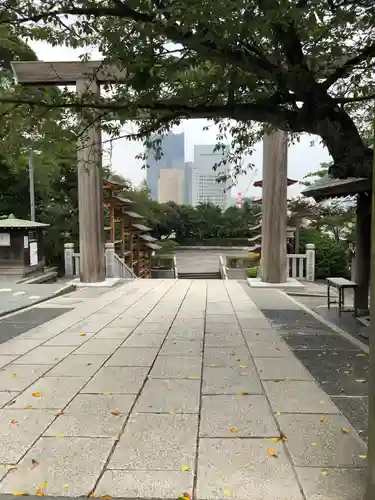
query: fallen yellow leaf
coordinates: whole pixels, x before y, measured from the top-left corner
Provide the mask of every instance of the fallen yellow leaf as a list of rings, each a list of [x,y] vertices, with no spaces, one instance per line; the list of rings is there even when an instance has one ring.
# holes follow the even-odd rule
[[[324,416],[325,417],[321,417],[320,422],[322,423],[326,423],[328,420],[328,418]]]
[[[196,380],[200,380],[200,377],[198,376],[193,376],[189,378]]]
[[[41,397],[41,393],[39,392],[33,392],[32,395],[34,397]]]
[[[356,357],[366,357],[367,355],[362,353],[358,353],[357,355],[356,353]]]
[[[341,430],[344,434],[349,434],[350,432],[350,430],[344,427],[342,427]]]
[[[355,381],[358,383],[365,383],[366,381],[366,379],[356,379]]]
[[[16,376],[16,373],[12,373],[11,376],[11,378],[16,378],[17,374]]]
[[[105,392],[102,394],[107,395],[111,395],[114,393],[110,392]]]
[[[45,493],[43,489],[39,488],[37,488],[36,491],[35,495],[38,496],[45,496]]]
[[[189,493],[185,492],[181,495],[180,494],[179,500],[191,500],[191,497]]]
[[[311,442],[311,444],[310,442],[311,446],[318,446],[318,443],[316,442]]]
[[[272,438],[270,439],[273,441],[277,443],[281,441],[287,441],[287,437],[282,433],[281,432],[280,436]]]
[[[224,494],[228,496],[232,495],[232,491],[231,490],[225,489],[224,492]]]
[[[63,434],[57,434],[53,437],[58,438],[63,438],[66,436]]]
[[[29,409],[33,407],[31,404],[28,404],[24,406],[25,409]]]
[[[113,497],[109,495],[101,495],[100,498],[103,499],[112,499]]]
[[[117,416],[121,415],[123,413],[119,410],[118,409],[110,411],[111,414]]]
[[[235,427],[231,428],[231,430],[232,433],[237,433],[238,431],[239,430]]]
[[[277,458],[277,454],[275,450],[271,448],[270,447],[267,451],[267,452],[269,456]]]
[[[186,465],[182,466],[182,468],[183,471],[188,471],[189,469],[190,468]]]
[[[209,367],[215,367],[218,366],[214,364],[210,364]]]
[[[6,469],[10,471],[14,470],[17,470],[18,468],[18,466],[13,465],[9,465],[5,467],[8,468]]]
[[[254,466],[248,466],[247,468],[253,470],[257,468]]]
[[[40,487],[42,488],[46,488],[48,484],[47,481],[45,481],[41,483]]]
[[[359,458],[363,459],[367,459],[367,455],[359,455],[358,454]]]
[[[67,488],[71,485],[67,484],[64,484],[63,487],[65,488]]]
[[[282,414],[280,412],[276,412],[276,416],[278,417]]]
[[[248,368],[248,365],[240,365],[239,367],[242,369],[244,369]]]
[[[243,391],[237,394],[240,396],[246,396],[250,394],[249,392]]]
[[[328,475],[328,471],[321,471],[321,475],[326,476]]]
[[[80,336],[83,336],[81,337],[88,335],[85,333],[81,333]]]
[[[15,496],[26,496],[27,494],[25,492],[21,491],[16,491],[12,493]]]

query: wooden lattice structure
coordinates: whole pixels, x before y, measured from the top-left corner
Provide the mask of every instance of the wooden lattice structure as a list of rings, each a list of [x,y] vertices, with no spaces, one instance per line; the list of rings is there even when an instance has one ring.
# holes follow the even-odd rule
[[[103,184],[104,192],[104,205],[108,212],[106,221],[109,224],[104,227],[105,235],[105,242],[113,242],[116,254],[132,269],[137,276],[141,278],[151,278],[151,261],[152,253],[160,247],[154,243],[157,240],[146,233],[152,229],[144,225],[144,217],[137,213],[131,210],[133,202],[129,199],[122,196],[122,189],[125,187],[116,182],[104,180]]]

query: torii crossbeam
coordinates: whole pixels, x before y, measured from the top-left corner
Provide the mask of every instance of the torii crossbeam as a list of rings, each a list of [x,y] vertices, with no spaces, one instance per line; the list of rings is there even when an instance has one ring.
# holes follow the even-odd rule
[[[102,174],[102,157],[101,126],[100,119],[89,125],[83,119],[82,124],[83,134],[78,138],[77,151],[78,204],[79,212],[80,277],[82,282],[87,283],[102,282],[105,278],[103,213]],[[118,68],[105,66],[102,61],[94,61],[82,62],[78,61],[66,62],[17,61],[12,63],[13,72],[19,84],[27,86],[58,86],[75,85],[79,95],[83,95],[89,92],[99,97],[100,93],[100,83],[118,83],[125,78],[125,73]]]

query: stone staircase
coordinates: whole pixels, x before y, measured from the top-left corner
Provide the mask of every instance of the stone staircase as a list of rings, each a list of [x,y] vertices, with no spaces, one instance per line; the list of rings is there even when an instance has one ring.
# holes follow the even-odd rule
[[[221,276],[219,271],[215,272],[216,271],[213,271],[209,272],[178,272],[178,278],[181,279],[203,279],[208,280],[217,279],[221,279]]]

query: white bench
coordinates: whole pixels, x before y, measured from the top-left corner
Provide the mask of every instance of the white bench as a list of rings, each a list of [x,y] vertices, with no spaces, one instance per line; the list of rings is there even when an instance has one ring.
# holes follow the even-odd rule
[[[331,277],[326,279],[327,283],[327,303],[328,309],[330,309],[330,305],[334,303],[338,303],[339,316],[341,316],[342,311],[344,311],[344,290],[350,288],[354,289],[359,285],[352,281],[348,280],[344,278],[336,277]],[[332,286],[338,290],[338,301],[334,300],[331,300],[330,293],[330,289]],[[356,310],[354,307],[354,313],[356,316]]]

